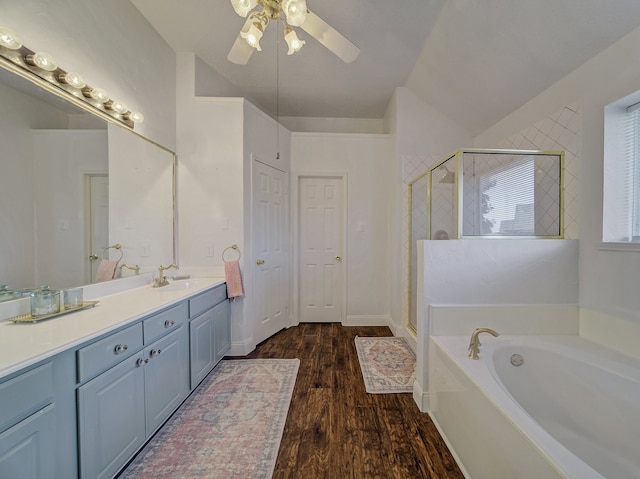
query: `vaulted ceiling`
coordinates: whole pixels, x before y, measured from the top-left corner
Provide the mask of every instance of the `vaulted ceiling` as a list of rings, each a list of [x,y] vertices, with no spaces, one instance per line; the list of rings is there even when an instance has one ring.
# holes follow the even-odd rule
[[[307,41],[302,50],[291,56],[287,55],[281,27],[272,22],[267,27],[261,43],[263,52],[254,52],[247,65],[237,65],[227,61],[227,55],[245,21],[234,12],[229,0],[131,0],[175,52],[192,51],[213,70],[220,81],[208,84],[206,94],[227,96],[231,93],[247,97],[273,114],[296,117],[361,118],[382,118],[395,87],[407,86],[424,100],[458,123],[472,135],[480,133],[640,25],[640,2],[636,0],[343,0],[306,0],[310,9],[360,48],[360,55],[354,62],[346,64],[302,30],[297,33]]]

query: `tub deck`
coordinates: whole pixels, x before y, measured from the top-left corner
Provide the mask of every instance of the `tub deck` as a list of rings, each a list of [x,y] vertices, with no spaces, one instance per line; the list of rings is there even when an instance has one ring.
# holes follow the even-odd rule
[[[519,336],[483,337],[479,361],[467,359],[468,336],[433,336],[431,339],[429,373],[431,409],[429,413],[456,456],[466,476],[475,479],[502,477],[601,479],[605,476],[595,470],[574,454],[538,424],[496,379],[495,368],[485,360],[492,360],[494,347],[500,344],[525,344],[531,341],[532,336]],[[639,361],[575,336],[535,337],[535,341],[543,341],[551,351],[576,348],[610,367],[618,363],[628,373],[632,371],[640,372]],[[634,473],[616,471],[616,478],[622,477],[640,477]],[[631,431],[637,436],[635,444],[640,443],[640,431]],[[536,392],[533,384],[530,392]]]

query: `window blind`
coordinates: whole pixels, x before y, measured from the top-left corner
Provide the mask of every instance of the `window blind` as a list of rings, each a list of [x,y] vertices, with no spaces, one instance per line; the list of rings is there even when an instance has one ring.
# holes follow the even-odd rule
[[[491,171],[480,175],[479,179],[480,193],[485,196],[482,201],[486,202],[483,213],[484,219],[491,222],[492,235],[534,235],[535,225],[535,163],[533,157],[529,156],[515,161],[509,162]]]
[[[624,172],[626,181],[623,183],[625,188],[623,205],[627,212],[631,241],[640,241],[640,102],[628,107],[623,126],[624,132],[626,159],[625,157]]]

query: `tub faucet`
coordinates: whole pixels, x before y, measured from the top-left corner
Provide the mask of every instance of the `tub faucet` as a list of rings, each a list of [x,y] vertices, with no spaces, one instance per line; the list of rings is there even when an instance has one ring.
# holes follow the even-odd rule
[[[171,268],[175,268],[177,271],[179,268],[176,264],[172,264],[164,268],[161,264],[159,267],[159,276],[154,281],[153,287],[156,288],[168,285],[169,284],[168,279],[164,276],[163,272]]]
[[[487,328],[476,328],[472,334],[470,342],[468,348],[469,352],[468,357],[475,360],[479,359],[478,352],[479,354],[479,347],[481,344],[478,336],[481,333],[488,333],[495,337],[499,337],[499,333],[491,329]]]

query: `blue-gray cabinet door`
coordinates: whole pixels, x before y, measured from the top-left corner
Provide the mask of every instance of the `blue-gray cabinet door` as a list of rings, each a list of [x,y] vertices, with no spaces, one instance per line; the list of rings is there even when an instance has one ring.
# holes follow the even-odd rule
[[[50,404],[7,430],[0,434],[0,478],[41,479],[47,479],[53,477],[56,465],[56,447],[55,404]]]
[[[185,327],[181,327],[144,349],[144,357],[150,361],[145,365],[146,423],[147,435],[151,435],[169,416],[181,403],[189,393],[189,368],[188,339]]]
[[[80,461],[81,476],[83,479],[110,478],[117,472],[145,441],[144,380],[144,360],[139,352],[115,366],[78,389],[78,414]]]
[[[214,342],[214,326],[213,313],[214,309],[210,309],[191,321],[189,325],[190,341],[191,389],[195,388],[207,375],[211,371],[215,365]]]
[[[220,303],[213,308],[214,334],[214,360],[216,364],[222,359],[231,346],[230,308],[229,302],[228,300]]]

